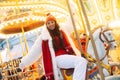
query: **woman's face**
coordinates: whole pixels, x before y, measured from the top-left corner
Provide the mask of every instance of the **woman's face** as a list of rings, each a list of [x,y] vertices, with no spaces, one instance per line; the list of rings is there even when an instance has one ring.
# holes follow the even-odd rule
[[[50,30],[54,30],[55,28],[55,21],[53,20],[51,20],[47,22],[46,25]]]

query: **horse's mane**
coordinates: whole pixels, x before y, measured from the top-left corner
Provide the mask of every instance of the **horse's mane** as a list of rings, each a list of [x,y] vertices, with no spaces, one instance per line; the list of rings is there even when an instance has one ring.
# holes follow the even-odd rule
[[[104,26],[106,25],[99,25],[92,30],[92,34],[98,29],[103,27]]]
[[[76,35],[74,31],[73,30],[71,34],[70,32],[70,37],[75,40],[76,39]],[[82,34],[80,33],[85,33],[85,31],[83,30],[77,30],[78,35]]]

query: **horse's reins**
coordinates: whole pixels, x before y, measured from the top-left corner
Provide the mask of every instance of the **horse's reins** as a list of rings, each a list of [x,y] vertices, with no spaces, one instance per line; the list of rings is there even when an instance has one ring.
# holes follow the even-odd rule
[[[105,32],[110,30],[111,29],[104,30],[103,31],[101,27],[101,31],[99,35],[99,38],[103,43],[106,42],[108,43],[108,47],[106,49],[106,53],[104,57],[99,60],[102,61],[109,53],[109,52],[111,45],[110,43],[116,41],[114,40],[109,41],[105,34],[103,33]],[[103,35],[103,37],[104,37],[106,41],[103,40],[101,36]]]

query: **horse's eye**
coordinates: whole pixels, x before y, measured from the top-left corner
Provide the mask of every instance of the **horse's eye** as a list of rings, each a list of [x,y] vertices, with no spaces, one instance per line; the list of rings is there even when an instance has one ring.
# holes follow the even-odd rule
[[[110,32],[108,35],[111,36]]]

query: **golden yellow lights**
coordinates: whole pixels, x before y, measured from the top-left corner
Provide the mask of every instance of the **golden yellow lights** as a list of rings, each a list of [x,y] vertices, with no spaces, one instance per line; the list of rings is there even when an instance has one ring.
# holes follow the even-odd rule
[[[109,21],[111,18],[108,14],[106,17],[105,15],[105,19]]]
[[[1,29],[0,28],[0,33],[5,34],[12,34],[21,33],[22,32],[21,28],[23,27],[24,31],[26,32],[34,29],[40,27],[44,25],[44,21],[40,20],[41,19],[29,18],[30,19],[26,18],[28,19],[24,18],[22,19],[18,19],[10,21],[7,22],[1,25],[0,26],[4,26],[2,27],[0,27]],[[23,19],[24,19],[24,20],[23,21]]]
[[[92,22],[94,25],[98,22],[97,21],[96,19],[93,19]]]

